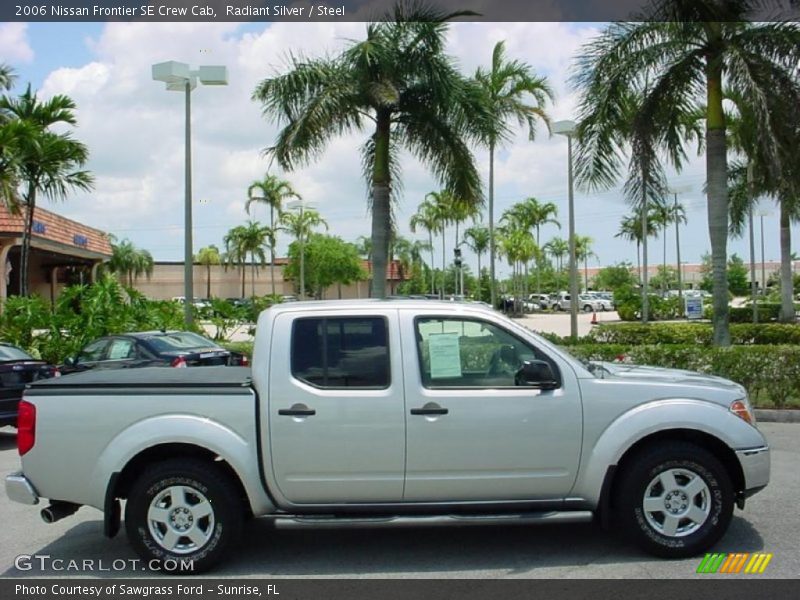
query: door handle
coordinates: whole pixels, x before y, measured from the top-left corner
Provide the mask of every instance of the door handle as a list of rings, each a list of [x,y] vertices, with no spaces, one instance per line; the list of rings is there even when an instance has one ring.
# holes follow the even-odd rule
[[[310,408],[303,404],[294,404],[291,408],[285,409],[278,409],[278,415],[283,416],[306,417],[315,415],[316,413],[315,409]]]
[[[426,416],[444,415],[448,414],[449,410],[434,403],[430,403],[420,408],[412,408],[409,412],[413,415],[428,415]]]

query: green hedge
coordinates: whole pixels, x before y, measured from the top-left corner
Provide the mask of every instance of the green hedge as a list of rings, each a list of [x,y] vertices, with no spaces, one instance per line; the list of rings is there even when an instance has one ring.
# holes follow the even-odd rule
[[[711,345],[713,329],[709,323],[652,323],[648,324],[621,323],[619,324],[603,324],[595,326],[589,335],[579,341],[588,342],[632,345],[667,344],[690,344]],[[800,344],[800,325],[772,323],[734,323],[729,326],[733,345],[757,345]],[[547,337],[558,344],[562,341]]]
[[[800,401],[800,347],[788,345],[753,345],[733,346],[725,348],[705,347],[695,344],[631,345],[608,343],[578,345],[570,347],[569,352],[578,357],[589,360],[603,360],[607,361],[622,360],[627,363],[682,369],[717,375],[734,381],[744,386],[754,404],[761,406],[785,407],[788,403]]]

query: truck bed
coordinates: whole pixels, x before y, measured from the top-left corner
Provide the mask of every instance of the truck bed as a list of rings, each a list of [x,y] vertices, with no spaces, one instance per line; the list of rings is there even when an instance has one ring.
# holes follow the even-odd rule
[[[111,394],[116,390],[120,393],[129,393],[133,390],[139,389],[146,390],[150,393],[156,390],[164,390],[208,388],[226,388],[226,393],[235,393],[234,389],[239,388],[245,393],[251,393],[251,371],[249,367],[214,366],[199,368],[181,368],[149,367],[133,369],[104,369],[66,375],[59,378],[40,381],[28,385],[24,396],[43,396],[56,394],[61,395],[96,393]]]

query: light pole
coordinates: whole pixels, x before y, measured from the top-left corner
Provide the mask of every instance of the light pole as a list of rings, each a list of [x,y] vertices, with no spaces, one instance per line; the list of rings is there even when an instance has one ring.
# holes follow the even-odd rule
[[[287,208],[292,209],[299,209],[299,227],[298,227],[300,250],[300,300],[305,300],[305,280],[304,257],[304,249],[306,228],[304,220],[304,210],[307,206],[303,200],[298,200],[287,204]]]
[[[184,239],[184,319],[187,326],[192,325],[193,281],[192,201],[191,142],[191,92],[197,85],[198,80],[205,85],[227,85],[228,81],[227,66],[201,66],[196,70],[191,70],[188,64],[172,61],[152,65],[152,79],[166,83],[167,91],[185,91],[185,162]]]
[[[573,339],[577,339],[578,333],[577,317],[578,309],[578,277],[576,257],[574,203],[574,185],[573,170],[572,143],[577,127],[574,121],[565,120],[553,123],[552,129],[553,133],[566,136],[568,140],[568,221],[569,255],[570,313],[570,334]]]

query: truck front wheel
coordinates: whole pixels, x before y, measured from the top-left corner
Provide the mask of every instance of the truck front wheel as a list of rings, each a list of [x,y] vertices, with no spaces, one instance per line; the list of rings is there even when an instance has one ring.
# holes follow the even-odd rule
[[[181,574],[199,573],[210,569],[235,547],[241,534],[243,517],[239,499],[227,474],[213,464],[195,459],[174,459],[159,463],[149,468],[136,480],[129,493],[125,514],[126,531],[131,544],[149,568]]]
[[[672,558],[693,556],[706,550],[718,541],[726,531],[732,518],[734,495],[729,475],[720,462],[704,448],[686,442],[668,442],[647,449],[637,456],[622,474],[616,502],[618,520],[624,532],[646,551],[657,556]]]

